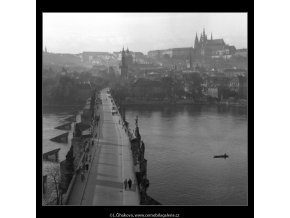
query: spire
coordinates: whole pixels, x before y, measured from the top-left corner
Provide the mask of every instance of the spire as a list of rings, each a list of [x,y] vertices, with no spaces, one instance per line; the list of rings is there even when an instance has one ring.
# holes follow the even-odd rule
[[[212,33],[211,31],[211,40],[213,40]]]
[[[138,126],[138,114],[135,119],[135,124],[137,128]]]
[[[198,39],[197,32],[196,34],[194,46],[195,49],[197,47],[199,42]]]
[[[205,28],[203,28],[203,41],[207,41],[207,35],[205,33]]]

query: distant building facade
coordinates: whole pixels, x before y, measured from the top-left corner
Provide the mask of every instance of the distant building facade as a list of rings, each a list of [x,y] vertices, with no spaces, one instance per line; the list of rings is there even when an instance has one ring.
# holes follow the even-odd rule
[[[80,58],[82,62],[88,62],[97,63],[97,59],[100,58],[107,59],[107,60],[111,59],[113,55],[108,52],[84,52],[78,55]]]
[[[131,57],[132,55],[132,61],[135,65],[136,63],[143,64],[148,64],[148,60],[147,62],[146,59],[145,55],[141,52],[137,52],[129,51],[127,47],[128,53]],[[113,54],[117,59],[119,61],[123,60],[122,59],[122,51],[118,52],[113,52]]]
[[[152,58],[168,58],[181,59],[185,59],[189,57],[193,52],[194,51],[192,47],[185,47],[183,48],[174,48],[163,50],[156,50],[150,51],[148,52],[148,56]]]
[[[247,49],[237,49],[235,53],[235,56],[238,56],[247,58],[248,54],[248,53]]]
[[[246,69],[234,68],[226,68],[228,69],[224,69],[223,71],[225,75],[225,76],[230,77],[241,76],[245,76],[247,75],[247,71]]]
[[[152,58],[160,58],[165,57],[177,59],[187,59],[191,58],[191,56],[195,58],[202,57],[218,58],[221,57],[229,57],[234,54],[236,50],[235,46],[227,45],[224,41],[223,39],[213,39],[212,33],[210,38],[209,40],[206,34],[204,29],[203,32],[200,36],[200,38],[198,38],[197,32],[195,38],[194,47],[174,48],[163,50],[153,50],[148,52],[148,56]]]
[[[224,41],[223,39],[213,39],[212,33],[210,40],[205,33],[205,28],[200,36],[200,39],[198,39],[198,36],[196,32],[196,34],[194,48],[196,57],[197,56],[203,56],[210,57],[214,58],[228,55],[232,55],[235,53],[236,49],[234,46],[227,45]]]

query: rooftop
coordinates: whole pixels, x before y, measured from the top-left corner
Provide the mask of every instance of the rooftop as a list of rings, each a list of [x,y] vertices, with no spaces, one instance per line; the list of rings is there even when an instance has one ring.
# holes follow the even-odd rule
[[[207,45],[217,46],[218,45],[225,45],[225,43],[223,39],[215,39],[213,40],[209,40],[207,41]]]

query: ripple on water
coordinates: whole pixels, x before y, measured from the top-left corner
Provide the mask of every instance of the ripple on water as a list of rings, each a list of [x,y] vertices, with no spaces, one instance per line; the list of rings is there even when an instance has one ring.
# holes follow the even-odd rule
[[[146,146],[145,151],[145,158],[148,160],[147,165],[147,175],[150,182],[148,194],[163,204],[180,205],[230,205],[234,204],[242,205],[246,204],[247,194],[247,116],[240,111],[236,109],[232,111],[228,108],[218,109],[215,107],[204,107],[184,106],[182,107],[166,108],[166,110],[155,108],[146,108],[146,114],[143,107],[127,108],[126,117],[133,129],[134,119],[138,115],[140,131],[143,140]],[[217,154],[222,154],[226,152],[231,156],[227,159],[214,159],[213,156]]]

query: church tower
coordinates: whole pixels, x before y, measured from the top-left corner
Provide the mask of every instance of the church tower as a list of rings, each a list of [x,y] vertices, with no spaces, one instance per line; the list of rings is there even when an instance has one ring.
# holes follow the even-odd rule
[[[200,52],[201,56],[204,56],[205,54],[205,50],[207,39],[207,37],[205,33],[205,28],[203,28],[203,31],[201,35],[202,40],[201,43],[201,51]]]
[[[205,33],[205,28],[203,28],[203,38],[205,43],[207,40],[207,35]]]
[[[124,48],[124,46],[122,51],[121,66],[120,65],[121,72],[121,78],[122,80],[126,80],[128,76],[128,66],[126,58],[126,54]]]

